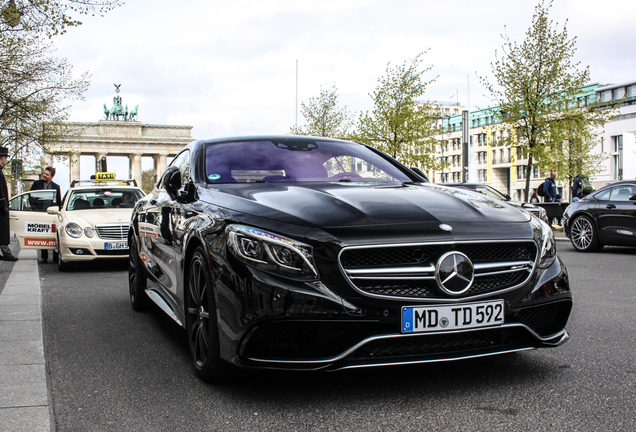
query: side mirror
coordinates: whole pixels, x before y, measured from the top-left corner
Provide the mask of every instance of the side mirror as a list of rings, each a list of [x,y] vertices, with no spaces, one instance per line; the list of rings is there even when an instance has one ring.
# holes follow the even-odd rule
[[[181,187],[181,172],[177,166],[169,166],[166,170],[163,176],[162,181],[161,187],[166,190],[172,200],[176,200],[179,196],[178,192]]]
[[[629,198],[630,201],[636,201],[636,194],[632,194]]]
[[[426,180],[426,181],[430,181],[429,180],[426,174],[418,167],[411,167],[410,169],[419,176]]]
[[[47,207],[46,213],[50,215],[58,215],[60,212],[58,206],[49,206],[51,207]]]

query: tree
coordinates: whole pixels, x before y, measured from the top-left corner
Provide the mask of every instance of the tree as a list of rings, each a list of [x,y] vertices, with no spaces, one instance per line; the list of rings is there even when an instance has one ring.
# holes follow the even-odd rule
[[[501,59],[495,51],[495,61],[490,65],[497,85],[491,84],[486,77],[479,78],[499,106],[492,114],[501,119],[503,128],[508,130],[512,140],[508,144],[519,146],[529,155],[526,170],[526,200],[529,195],[532,168],[535,161],[545,170],[553,163],[563,145],[563,139],[585,142],[595,128],[606,123],[613,114],[612,109],[605,109],[596,104],[578,104],[584,95],[583,88],[590,78],[589,66],[582,68],[579,62],[573,61],[576,50],[576,37],[569,39],[566,24],[561,28],[547,17],[553,2],[544,0],[535,7],[531,26],[526,32],[526,39],[519,45],[504,34]],[[588,155],[580,154],[583,165]]]
[[[120,5],[120,0],[10,0],[0,8],[0,35],[7,37],[23,37],[27,34],[33,35],[44,34],[50,37],[55,35],[64,34],[67,28],[83,24],[77,17],[84,15],[102,15]]]
[[[154,175],[154,171],[155,170],[151,169],[150,170],[146,170],[142,171],[142,181],[141,179],[142,185],[142,190],[146,193],[147,193],[151,192],[154,188],[154,184],[155,180]]]
[[[48,43],[32,37],[18,38],[5,38],[0,35],[0,145],[11,148],[13,155],[20,155],[23,159],[38,160],[44,151],[48,151],[49,145],[68,133],[64,122],[70,116],[70,107],[61,105],[66,100],[81,99],[89,84],[87,73],[76,79],[72,75],[72,66],[64,59],[58,59],[51,56],[52,46]]]
[[[321,137],[328,137],[346,139],[349,137],[349,129],[352,125],[353,116],[347,111],[346,107],[342,108],[338,107],[337,87],[333,84],[330,88],[324,89],[320,88],[320,93],[317,98],[311,97],[308,103],[301,103],[301,112],[306,122],[305,127],[291,126],[291,133],[298,135],[305,135]]]
[[[542,158],[542,165],[548,171],[557,171],[562,182],[570,187],[570,197],[572,196],[571,185],[575,176],[580,173],[584,173],[590,178],[603,171],[603,163],[607,158],[607,154],[594,152],[594,149],[598,142],[597,132],[593,126],[587,123],[584,117],[579,116],[575,110],[570,117],[560,116],[560,127],[552,133],[550,145],[546,147],[548,155]]]
[[[408,166],[418,166],[425,171],[439,170],[446,166],[436,155],[435,149],[436,143],[435,135],[437,132],[436,125],[438,117],[432,104],[417,102],[424,95],[427,86],[436,79],[424,83],[421,76],[433,67],[420,70],[421,58],[426,52],[422,52],[413,59],[393,68],[387,63],[385,76],[378,79],[379,84],[371,95],[374,105],[373,111],[360,114],[357,130],[354,138],[358,141],[375,147]]]

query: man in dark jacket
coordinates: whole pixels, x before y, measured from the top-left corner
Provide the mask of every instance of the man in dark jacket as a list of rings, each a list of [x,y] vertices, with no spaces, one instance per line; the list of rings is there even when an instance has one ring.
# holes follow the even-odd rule
[[[57,191],[56,196],[55,202],[59,207],[61,204],[61,193],[59,185],[52,181],[56,173],[56,169],[52,167],[48,166],[43,171],[40,179],[33,182],[31,189],[31,191],[36,190],[40,190],[53,189]],[[47,262],[48,258],[48,250],[43,248],[40,252],[41,256],[40,262]],[[57,252],[53,252],[53,261],[55,262],[57,258],[56,253]]]
[[[553,202],[560,198],[557,194],[557,189],[555,179],[557,175],[557,171],[551,171],[551,172],[548,178],[546,178],[544,185],[544,202]]]
[[[7,147],[0,147],[0,251],[3,253],[0,259],[8,261],[16,261],[19,259],[13,255],[9,246],[10,242],[10,232],[9,205],[9,198],[6,180],[4,176],[3,169],[8,160],[9,155]]]

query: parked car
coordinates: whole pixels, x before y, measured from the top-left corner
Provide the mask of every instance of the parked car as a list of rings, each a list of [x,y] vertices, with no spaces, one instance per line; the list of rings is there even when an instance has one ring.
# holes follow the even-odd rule
[[[133,208],[138,199],[144,196],[144,192],[136,185],[136,180],[108,181],[85,180],[72,182],[60,209],[56,206],[49,207],[47,211],[50,215],[54,215],[57,226],[56,235],[58,250],[58,267],[61,272],[67,270],[72,263],[85,262],[97,259],[105,259],[128,258],[128,232]]]
[[[135,205],[130,233],[129,288],[132,308],[143,310],[153,301],[185,330],[195,370],[204,381],[226,380],[239,367],[300,370],[337,369],[419,363],[483,356],[560,345],[570,338],[565,327],[573,303],[566,269],[556,254],[556,244],[550,227],[534,216],[487,196],[432,184],[378,150],[361,144],[326,138],[283,136],[259,136],[196,141],[183,148],[162,176],[156,188]]]
[[[53,205],[57,205],[56,198],[57,191],[52,189],[50,190],[40,190],[24,192],[13,197],[9,203],[10,228],[14,233],[19,241],[21,249],[38,249],[36,250],[48,249],[52,250],[55,258],[57,249],[57,236],[55,218],[56,217],[47,213],[47,208]]]
[[[606,245],[636,247],[636,180],[617,182],[606,186],[591,194],[569,205],[563,214],[564,233],[570,240],[575,249],[582,252],[591,252],[600,250]]]
[[[443,183],[444,186],[460,188],[470,190],[490,196],[494,198],[505,202],[513,206],[527,210],[545,222],[550,224],[547,215],[546,210],[543,208],[530,203],[526,203],[521,201],[512,200],[510,196],[501,192],[490,185],[478,183]]]

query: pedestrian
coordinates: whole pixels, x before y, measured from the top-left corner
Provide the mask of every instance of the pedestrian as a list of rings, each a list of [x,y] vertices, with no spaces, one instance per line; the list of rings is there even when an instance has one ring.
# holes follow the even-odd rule
[[[533,191],[530,197],[530,203],[535,203],[539,202],[539,200],[536,191]]]
[[[34,181],[31,188],[31,191],[36,190],[41,190],[52,189],[57,190],[54,204],[61,205],[61,195],[60,186],[56,183],[52,181],[56,173],[56,169],[52,167],[48,166],[43,171],[39,180]],[[40,252],[40,262],[44,263],[48,261],[48,250],[43,248]],[[54,250],[53,255],[53,261],[55,262],[57,259],[57,254]]]
[[[0,147],[0,250],[2,253],[1,259],[7,261],[16,261],[19,259],[13,255],[9,246],[10,242],[10,229],[9,206],[9,195],[6,180],[4,176],[3,169],[8,160],[9,154],[7,147]]]
[[[551,171],[549,177],[545,180],[543,188],[544,188],[544,202],[553,202],[557,201],[557,189],[555,179],[557,176],[557,171]]]

